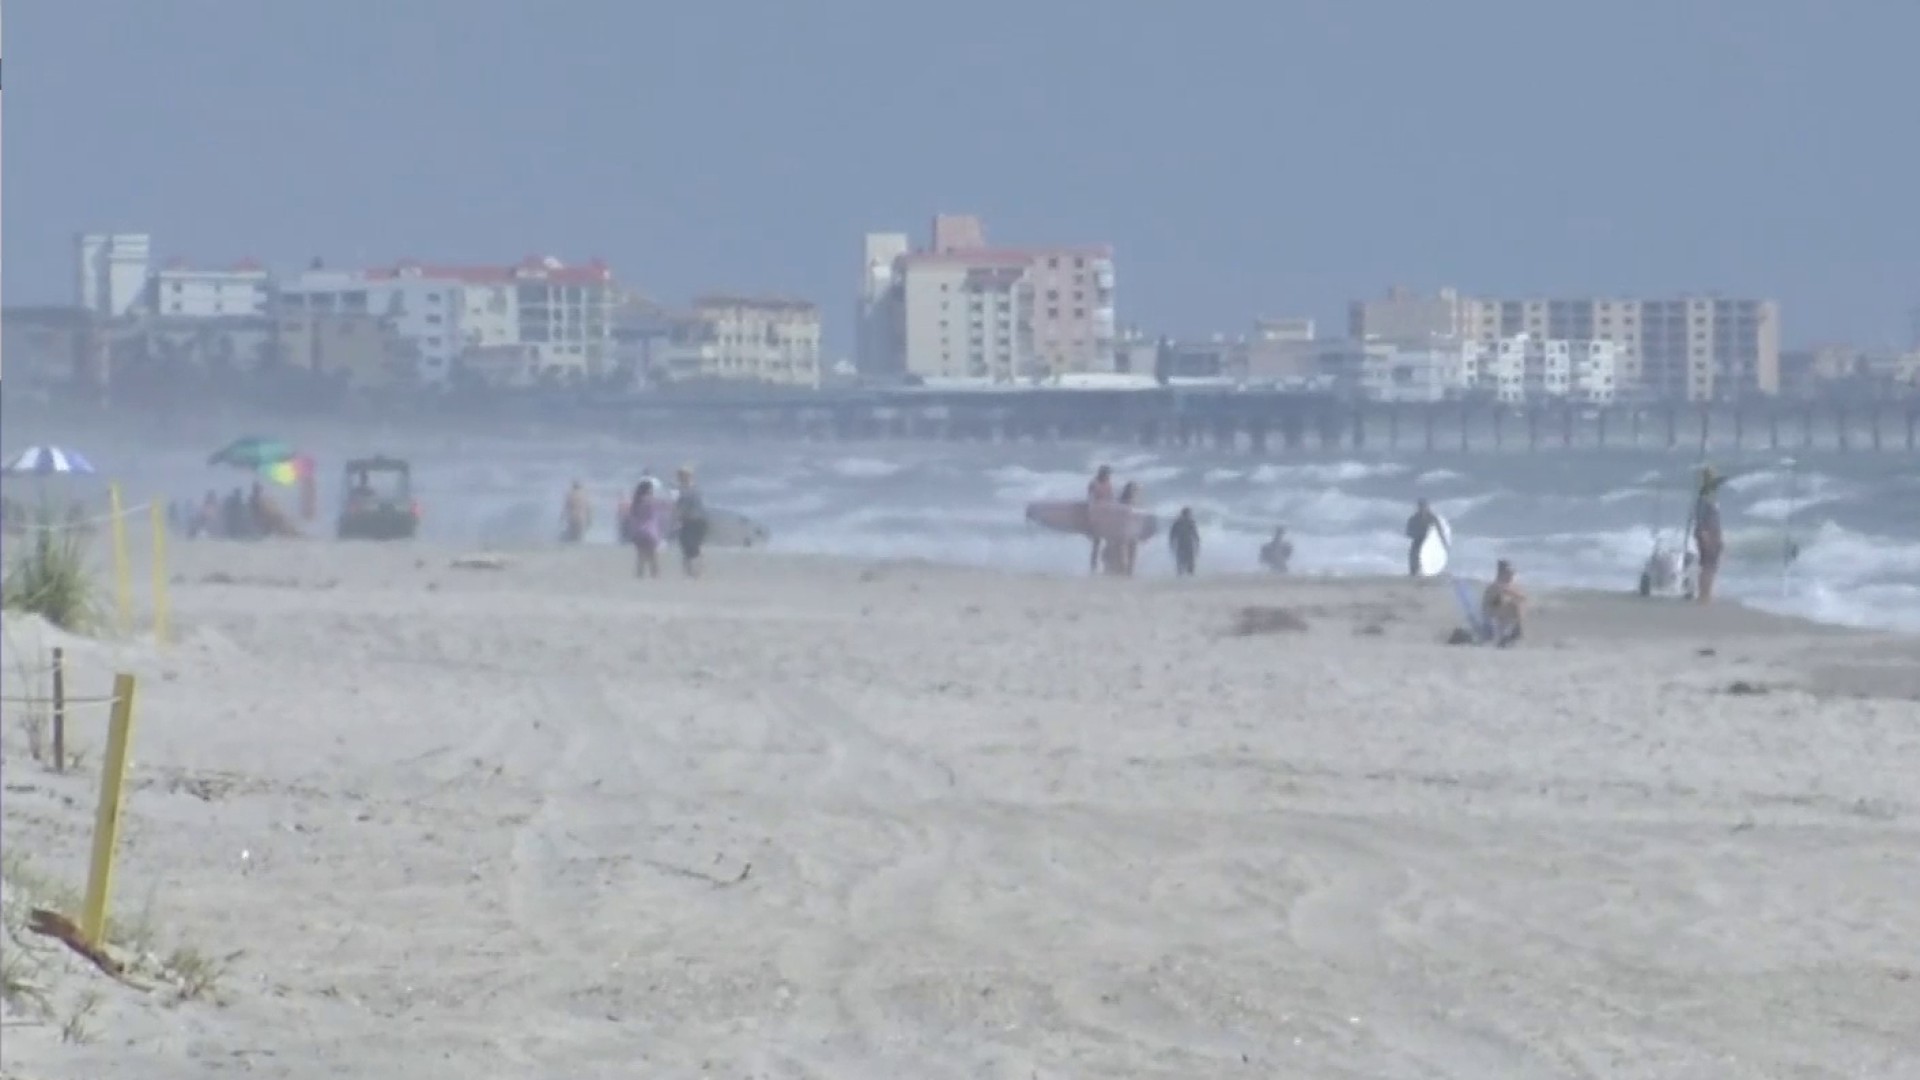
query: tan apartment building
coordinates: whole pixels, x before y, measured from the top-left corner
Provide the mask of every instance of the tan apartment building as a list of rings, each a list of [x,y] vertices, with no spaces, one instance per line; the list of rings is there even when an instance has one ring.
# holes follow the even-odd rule
[[[1353,340],[1426,341],[1435,337],[1449,337],[1464,340],[1472,338],[1475,301],[1450,288],[1444,288],[1433,294],[1422,294],[1401,286],[1394,286],[1381,298],[1350,301],[1348,334]]]
[[[711,295],[696,299],[690,312],[675,319],[656,366],[668,381],[712,380],[817,388],[821,379],[822,320],[816,304],[790,298]]]
[[[979,219],[965,215],[940,215],[934,219],[928,249],[910,252],[904,233],[868,234],[860,307],[860,370],[867,374],[907,374],[920,377],[1002,382],[1113,370],[1116,345],[1113,250],[1105,246],[1025,248],[990,247]]]
[[[1427,298],[1395,289],[1384,298],[1350,304],[1350,332],[1359,339],[1422,340],[1432,335],[1488,344],[1524,335],[1537,339],[1611,342],[1615,348],[1617,388],[1622,397],[1701,401],[1760,394],[1773,395],[1780,391],[1779,309],[1774,301],[1697,296],[1650,299],[1597,297],[1568,299],[1466,297],[1449,288]]]

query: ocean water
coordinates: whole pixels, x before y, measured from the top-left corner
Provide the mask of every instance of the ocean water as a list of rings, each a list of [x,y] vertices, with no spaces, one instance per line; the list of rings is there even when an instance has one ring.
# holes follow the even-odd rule
[[[1027,525],[1022,511],[1029,500],[1079,497],[1094,466],[1111,463],[1119,479],[1140,482],[1147,506],[1166,514],[1190,505],[1203,523],[1202,574],[1253,571],[1258,547],[1283,523],[1293,536],[1295,572],[1332,575],[1392,574],[1404,570],[1402,528],[1416,498],[1426,496],[1453,524],[1456,572],[1484,578],[1496,558],[1511,558],[1530,584],[1632,589],[1658,533],[1676,541],[1688,511],[1694,454],[1645,451],[1450,454],[1284,455],[1063,444],[883,443],[654,443],[597,435],[396,435],[350,438],[313,434],[301,443],[321,461],[323,517],[336,504],[341,459],[379,450],[411,459],[428,539],[512,547],[550,542],[557,534],[561,499],[572,479],[586,482],[601,507],[602,540],[610,544],[613,507],[644,471],[666,476],[680,463],[696,463],[711,505],[749,513],[772,529],[774,550],[878,558],[913,558],[1067,574],[1085,573],[1085,542]],[[1802,454],[1795,458],[1751,451],[1713,455],[1714,466],[1733,475],[1720,500],[1730,541],[1721,592],[1759,607],[1844,624],[1920,630],[1920,459],[1902,453]],[[248,479],[204,464],[209,445],[154,450],[152,440],[106,431],[84,447],[100,467],[123,478],[131,498],[191,496]],[[1170,575],[1171,556],[1157,540],[1141,556],[1141,574]],[[31,440],[10,423],[8,452]]]

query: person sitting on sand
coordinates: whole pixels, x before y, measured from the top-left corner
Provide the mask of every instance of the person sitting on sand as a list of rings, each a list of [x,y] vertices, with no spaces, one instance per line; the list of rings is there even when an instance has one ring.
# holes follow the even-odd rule
[[[1682,573],[1681,554],[1668,550],[1663,542],[1658,541],[1643,568],[1638,587],[1638,593],[1642,598],[1670,592],[1680,587]]]
[[[1089,505],[1111,501],[1114,496],[1111,465],[1101,464],[1087,487],[1087,497]],[[1096,572],[1102,564],[1102,543],[1098,536],[1092,537],[1089,564],[1089,572]]]
[[[636,487],[631,501],[629,513],[629,533],[637,555],[636,576],[657,578],[659,574],[658,551],[662,539],[664,520],[664,503],[654,494],[654,486],[652,480],[642,480]]]
[[[574,480],[568,492],[563,504],[562,541],[568,543],[581,542],[591,524],[592,510],[587,494],[581,481]]]
[[[1288,573],[1293,546],[1287,536],[1285,526],[1276,527],[1273,538],[1259,550],[1260,563],[1276,573]]]
[[[1200,539],[1196,520],[1190,507],[1183,507],[1169,530],[1169,541],[1174,553],[1177,576],[1190,576],[1195,573]]]
[[[1515,586],[1515,569],[1510,561],[1502,559],[1497,562],[1495,577],[1483,593],[1481,608],[1482,619],[1491,636],[1491,643],[1501,647],[1509,646],[1522,637],[1525,595]]]

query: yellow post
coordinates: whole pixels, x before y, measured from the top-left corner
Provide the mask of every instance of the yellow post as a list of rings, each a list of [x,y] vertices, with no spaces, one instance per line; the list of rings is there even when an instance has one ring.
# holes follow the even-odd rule
[[[107,746],[102,765],[102,775],[93,841],[91,862],[80,928],[88,942],[97,945],[104,944],[107,905],[115,856],[134,707],[135,681],[133,675],[122,673],[115,676]]]
[[[163,507],[156,501],[150,506],[152,531],[152,567],[151,572],[154,614],[154,636],[157,644],[164,645],[168,643],[169,625],[166,546],[167,524]]]
[[[128,546],[121,488],[116,481],[110,487],[111,531],[114,567],[117,628],[122,635],[130,630],[132,619],[132,602]]]

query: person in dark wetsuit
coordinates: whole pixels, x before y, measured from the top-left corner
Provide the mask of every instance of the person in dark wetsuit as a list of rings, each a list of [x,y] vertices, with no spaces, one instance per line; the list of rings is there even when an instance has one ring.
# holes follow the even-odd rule
[[[1407,521],[1405,533],[1410,543],[1408,551],[1408,576],[1420,577],[1420,551],[1429,534],[1438,526],[1438,518],[1431,509],[1427,500],[1423,498],[1418,501],[1415,513]]]
[[[1173,550],[1176,566],[1176,573],[1180,576],[1190,576],[1195,573],[1200,540],[1197,523],[1190,508],[1182,508],[1169,530],[1169,540]]]

